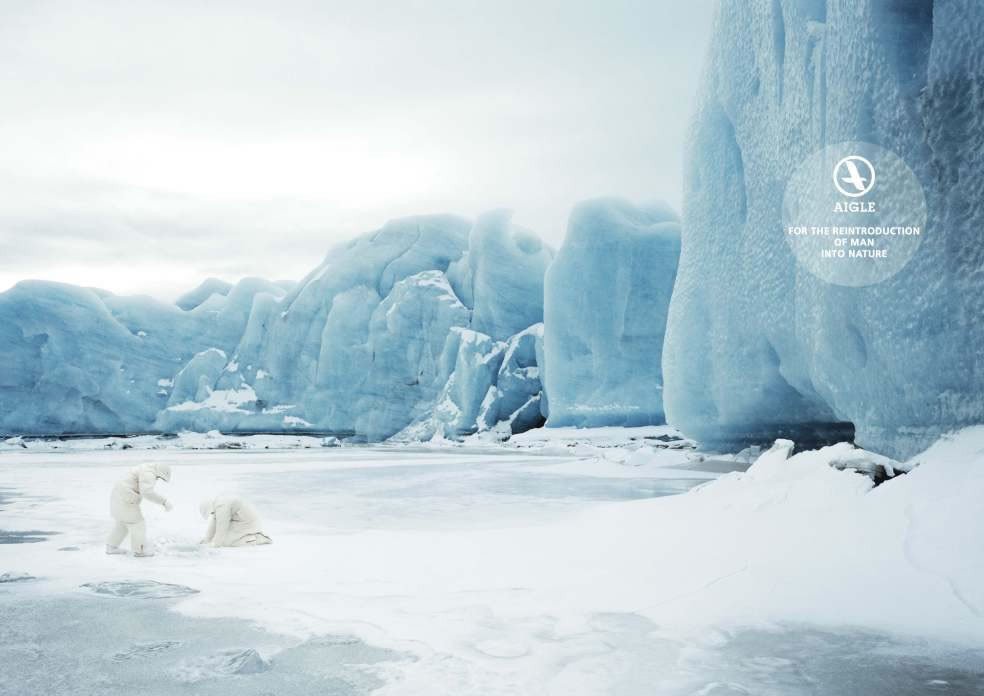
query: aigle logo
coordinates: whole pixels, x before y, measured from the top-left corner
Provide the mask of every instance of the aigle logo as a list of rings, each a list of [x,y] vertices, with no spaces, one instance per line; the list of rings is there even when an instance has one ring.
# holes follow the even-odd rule
[[[863,196],[871,190],[875,182],[875,170],[870,161],[860,155],[851,155],[841,159],[835,166],[833,170],[833,179],[835,186],[839,192],[848,197],[855,198]]]

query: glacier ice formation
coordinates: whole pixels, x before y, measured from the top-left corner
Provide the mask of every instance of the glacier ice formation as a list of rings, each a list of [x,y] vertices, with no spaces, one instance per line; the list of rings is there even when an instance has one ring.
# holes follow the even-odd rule
[[[680,252],[680,233],[678,217],[662,202],[640,208],[620,199],[596,199],[579,204],[571,214],[566,238],[547,274],[544,305],[546,388],[550,401],[548,426],[636,426],[663,423],[661,359],[665,325]]]
[[[543,425],[545,418],[543,389],[540,378],[541,351],[537,352],[543,336],[543,324],[538,322],[504,341],[496,341],[490,336],[472,329],[454,328],[449,334],[442,353],[437,383],[442,385],[434,402],[396,437],[402,440],[423,440],[435,437],[453,438],[478,432],[493,431],[498,439],[506,439],[513,434]]]
[[[684,182],[683,247],[663,352],[664,402],[668,419],[693,438],[729,447],[786,436],[799,441],[855,430],[859,445],[902,459],[914,454],[944,432],[984,420],[984,278],[984,245],[980,234],[984,215],[984,5],[974,0],[925,1],[871,0],[843,3],[820,0],[762,0],[719,4],[709,57],[691,136]],[[781,208],[785,180],[801,161],[826,145],[846,141],[870,142],[897,153],[921,180],[929,214],[922,246],[903,271],[878,284],[862,287],[830,286],[798,266],[783,239]]]
[[[30,434],[168,432],[183,430],[243,432],[303,430],[355,435],[375,442],[412,427],[421,433],[455,435],[489,429],[506,420],[509,427],[540,425],[534,325],[542,320],[543,276],[553,254],[535,235],[512,224],[509,213],[495,210],[474,223],[449,214],[403,218],[333,249],[316,269],[296,285],[248,278],[232,286],[211,278],[170,306],[146,297],[120,297],[106,292],[41,281],[22,282],[0,296],[0,432]],[[450,399],[462,409],[446,422],[431,418],[438,404]],[[486,348],[494,353],[485,369],[472,364]]]
[[[217,278],[211,277],[204,281],[197,287],[179,297],[175,302],[179,308],[188,311],[195,308],[214,295],[227,296],[232,288],[232,284]]]
[[[166,406],[174,375],[197,354],[212,347],[227,353],[235,349],[257,295],[284,296],[283,288],[258,279],[244,279],[225,296],[214,295],[190,312],[146,297],[121,297],[100,291],[43,281],[24,281],[0,295],[0,431],[37,434],[139,432],[150,429],[158,412]]]

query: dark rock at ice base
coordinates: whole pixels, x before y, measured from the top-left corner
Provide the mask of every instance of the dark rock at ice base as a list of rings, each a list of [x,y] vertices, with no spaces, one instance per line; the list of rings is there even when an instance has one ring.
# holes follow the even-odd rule
[[[116,662],[122,662],[144,658],[151,657],[181,645],[182,643],[178,641],[168,640],[154,642],[140,643],[135,644],[129,648],[118,652],[113,655],[111,659]]]
[[[144,599],[165,599],[174,598],[197,594],[200,590],[177,584],[163,583],[151,580],[126,580],[124,581],[109,581],[90,583],[86,583],[81,586],[97,594],[116,597]]]
[[[676,435],[666,434],[655,436],[647,436],[643,438],[646,440],[653,440],[666,443],[674,442],[678,442],[683,440],[683,438]]]
[[[265,672],[270,669],[270,664],[262,658],[255,649],[240,649],[234,648],[216,652],[202,657],[185,660],[178,665],[175,670],[175,676],[180,682],[193,683],[205,680],[240,675],[250,675]]]
[[[12,583],[35,580],[38,579],[36,577],[26,573],[14,571],[0,573],[0,584]]]
[[[831,468],[843,471],[850,471],[867,476],[876,486],[900,474],[908,473],[915,465],[900,462],[878,454],[856,447],[850,443],[842,442],[823,448],[819,451],[826,456],[826,461]],[[777,439],[771,448],[755,458],[754,467],[759,468],[767,465],[780,464],[789,459],[798,448],[791,440]],[[751,447],[735,456],[740,456],[752,451]]]
[[[229,441],[227,442],[222,442],[217,445],[216,449],[233,450],[239,450],[244,448],[244,444],[239,441]]]
[[[113,449],[126,450],[133,449],[133,446],[131,444],[115,440],[105,444],[103,448],[109,449]]]
[[[877,485],[900,474],[906,473],[913,468],[909,465],[878,454],[859,448],[844,449],[846,450],[831,460],[830,466],[836,469],[853,471],[868,476]]]

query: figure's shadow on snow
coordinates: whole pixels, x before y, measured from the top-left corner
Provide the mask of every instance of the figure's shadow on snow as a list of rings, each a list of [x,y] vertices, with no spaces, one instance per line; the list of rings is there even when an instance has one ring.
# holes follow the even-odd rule
[[[111,596],[96,596],[88,592],[47,598],[0,596],[0,662],[3,666],[3,688],[17,694],[87,694],[161,696],[184,693],[246,696],[308,694],[355,696],[366,695],[384,684],[375,671],[383,663],[406,660],[407,656],[368,645],[358,639],[345,636],[323,637],[302,642],[270,633],[242,620],[190,618],[168,610],[169,599],[161,599],[158,585],[112,589]]]

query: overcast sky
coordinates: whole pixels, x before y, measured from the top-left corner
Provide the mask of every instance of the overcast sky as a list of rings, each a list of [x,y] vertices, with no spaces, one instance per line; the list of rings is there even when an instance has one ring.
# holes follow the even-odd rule
[[[711,0],[488,1],[434,0],[379,2],[48,2],[0,0],[0,292],[23,278],[43,278],[171,298],[208,276],[300,279],[338,241],[378,227],[389,218],[416,213],[453,212],[471,216],[496,206],[513,208],[516,220],[557,246],[563,239],[568,211],[579,199],[615,194],[639,201],[662,198],[679,208],[683,144],[711,25]]]

